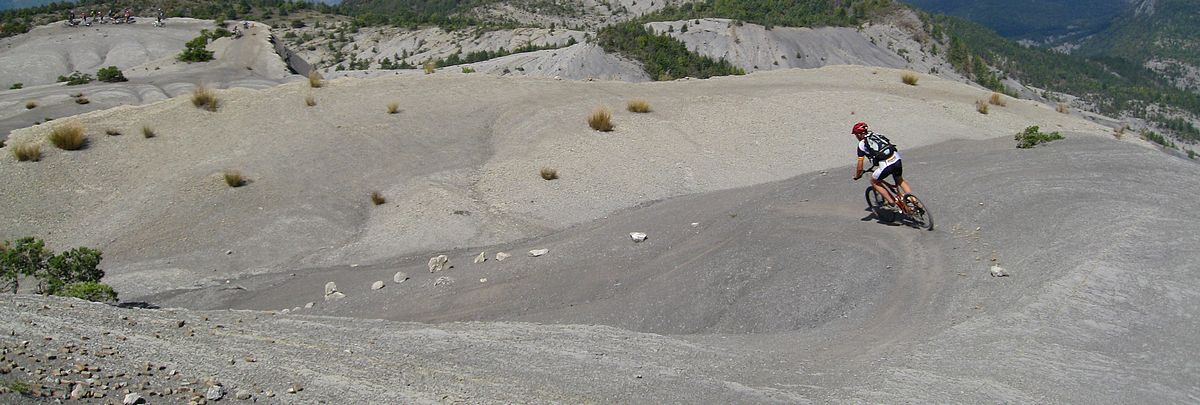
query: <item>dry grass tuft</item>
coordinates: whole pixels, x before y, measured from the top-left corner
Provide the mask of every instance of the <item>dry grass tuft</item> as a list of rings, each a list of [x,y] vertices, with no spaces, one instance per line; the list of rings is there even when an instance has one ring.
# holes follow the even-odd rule
[[[588,117],[588,124],[592,129],[604,132],[611,131],[613,130],[614,126],[612,122],[612,115],[608,108],[604,107],[597,107]]]
[[[919,79],[915,74],[911,73],[904,73],[901,77],[903,83],[912,86],[916,86]]]
[[[57,147],[64,150],[72,151],[81,149],[85,147],[87,143],[87,137],[85,133],[83,125],[78,122],[74,121],[58,125],[53,128],[48,136],[48,140]]]
[[[25,104],[25,108],[28,109],[32,109],[37,107],[39,105],[34,101],[29,101]]]
[[[386,203],[386,199],[380,192],[376,191],[371,191],[370,198],[373,204],[377,206],[381,205]]]
[[[976,109],[979,113],[984,114],[988,114],[989,110],[989,104],[987,101],[983,100],[977,100],[976,103]]]
[[[307,76],[308,82],[311,88],[319,88],[323,86],[323,78],[318,71],[312,69]]]
[[[996,105],[1001,107],[1005,107],[1007,105],[1005,99],[1004,101],[1003,95],[997,92],[993,92],[988,102],[993,105]]]
[[[194,91],[191,99],[194,106],[213,112],[217,111],[219,104],[219,100],[214,91],[204,86],[198,86]]]
[[[236,188],[236,187],[240,187],[246,184],[246,178],[237,170],[228,169],[224,171],[223,176],[225,181],[228,186]]]
[[[307,95],[305,99],[305,104],[310,107],[314,106],[317,104],[314,96],[312,95]]]
[[[640,113],[647,113],[651,111],[650,103],[646,100],[642,99],[634,99],[627,102],[627,109],[629,112]]]
[[[18,145],[14,145],[11,147],[13,156],[19,161],[31,161],[35,162],[40,160],[41,156],[40,148],[40,144],[28,143]]]
[[[1122,139],[1125,132],[1128,128],[1127,124],[1122,124],[1120,127],[1114,128],[1113,136],[1117,139]]]
[[[118,136],[123,134],[119,131],[114,129],[109,129],[105,131],[106,135],[113,136]]]
[[[148,126],[143,126],[142,129],[142,133],[144,137],[145,138],[149,139],[150,138],[154,138],[156,135],[152,128]]]
[[[1059,102],[1056,107],[1056,111],[1063,114],[1067,114],[1070,111],[1066,103],[1060,102]]]
[[[81,105],[89,104],[90,100],[84,97],[78,97],[80,98],[75,98],[74,102]]]
[[[548,181],[551,180],[555,180],[559,178],[557,170],[552,168],[546,167],[540,168],[540,175],[543,179]]]
[[[398,103],[393,101],[394,102],[389,102],[387,106],[387,110],[388,114],[395,114],[399,112],[399,105]]]
[[[436,65],[432,62],[427,62],[423,65],[423,69],[425,73],[426,74],[430,74],[434,73],[436,69]]]

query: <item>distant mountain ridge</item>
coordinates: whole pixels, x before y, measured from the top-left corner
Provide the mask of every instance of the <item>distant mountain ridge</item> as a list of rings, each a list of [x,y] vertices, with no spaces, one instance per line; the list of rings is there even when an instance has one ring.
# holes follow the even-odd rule
[[[1005,1],[983,0],[906,0],[907,3],[927,11],[960,17],[977,22],[992,29],[1006,38],[1039,42],[1064,38],[1077,38],[1102,31],[1117,17],[1134,8],[1130,0],[1011,0]],[[1140,3],[1154,3],[1150,0]]]
[[[5,10],[41,6],[57,1],[55,0],[0,0],[0,10]],[[59,0],[56,2],[62,3],[69,2],[69,1]]]

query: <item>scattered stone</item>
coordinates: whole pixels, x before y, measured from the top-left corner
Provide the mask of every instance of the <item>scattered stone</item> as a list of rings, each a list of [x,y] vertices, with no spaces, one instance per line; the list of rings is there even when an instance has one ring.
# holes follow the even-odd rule
[[[482,278],[478,281],[480,281],[480,283],[486,283],[488,279],[486,278]]]
[[[325,297],[326,302],[327,301],[335,301],[344,298],[345,296],[343,293],[339,292],[335,292]]]
[[[384,282],[382,281],[376,281],[371,285],[371,289],[374,290],[378,290],[384,288]]]
[[[289,394],[295,394],[299,392],[303,391],[303,387],[297,384],[292,384],[287,390],[288,395]]]
[[[699,223],[698,222],[694,222],[690,224],[693,227],[698,227],[699,225]]]
[[[502,261],[508,258],[512,255],[504,252],[498,252],[495,257],[497,261]]]
[[[69,395],[69,399],[78,400],[85,397],[87,390],[83,384],[76,384],[72,390]]]
[[[240,389],[236,392],[235,397],[240,400],[249,400],[252,396],[252,395],[249,391],[242,389]]]
[[[435,273],[441,271],[445,269],[448,262],[448,257],[445,255],[439,255],[430,259],[428,263],[429,273]]]
[[[447,286],[451,285],[455,282],[452,278],[446,277],[439,277],[434,281],[433,285],[436,286]]]
[[[212,401],[219,401],[225,394],[225,388],[221,385],[214,385],[209,387],[206,393],[205,398]]]
[[[635,243],[641,242],[645,240],[646,240],[647,236],[645,233],[639,232],[631,232],[629,235]]]
[[[178,328],[182,328],[187,323],[183,320],[178,320],[176,323],[176,327]]]
[[[482,252],[478,255],[477,255],[473,261],[474,264],[479,264],[484,262],[487,260],[486,256],[486,252]]]
[[[264,395],[269,398],[271,398],[275,396],[275,393],[271,390],[267,390]]]
[[[990,266],[990,272],[991,276],[996,277],[1007,277],[1008,275],[1007,271],[1003,268],[996,265]]]
[[[338,292],[337,288],[335,283],[331,281],[332,282],[327,282],[324,287],[324,296],[328,297]]]
[[[304,308],[309,309],[313,308],[315,306],[315,302],[309,302],[305,304]]]
[[[137,393],[132,392],[125,395],[122,402],[125,405],[144,404],[145,400],[142,396]]]
[[[227,255],[232,255],[234,252],[232,250],[228,250],[224,253]]]
[[[531,250],[529,251],[529,255],[533,257],[538,257],[544,255],[548,253],[548,249],[534,249],[536,250]]]
[[[396,283],[401,283],[407,280],[408,278],[407,274],[403,272],[398,272],[393,276],[393,281]]]
[[[290,312],[290,309],[286,308],[285,308],[280,311],[281,314],[286,314]],[[326,299],[328,300],[329,298],[327,295]]]

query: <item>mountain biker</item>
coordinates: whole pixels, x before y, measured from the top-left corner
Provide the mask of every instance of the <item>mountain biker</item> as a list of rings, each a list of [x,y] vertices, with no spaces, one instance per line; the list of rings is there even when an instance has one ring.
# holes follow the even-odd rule
[[[861,178],[863,173],[865,158],[870,158],[875,169],[872,173],[871,183],[875,190],[887,200],[888,207],[894,208],[897,203],[893,195],[887,192],[881,181],[892,175],[896,183],[902,189],[904,194],[911,194],[912,190],[902,175],[903,171],[900,153],[895,146],[886,137],[871,131],[865,122],[858,122],[852,128],[852,133],[858,139],[857,154],[857,161],[854,180]]]

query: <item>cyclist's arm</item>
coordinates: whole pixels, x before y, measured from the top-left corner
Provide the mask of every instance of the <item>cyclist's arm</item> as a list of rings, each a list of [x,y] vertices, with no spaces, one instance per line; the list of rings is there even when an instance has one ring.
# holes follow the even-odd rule
[[[856,180],[861,178],[863,172],[864,160],[864,156],[858,156],[857,160],[854,179]]]

